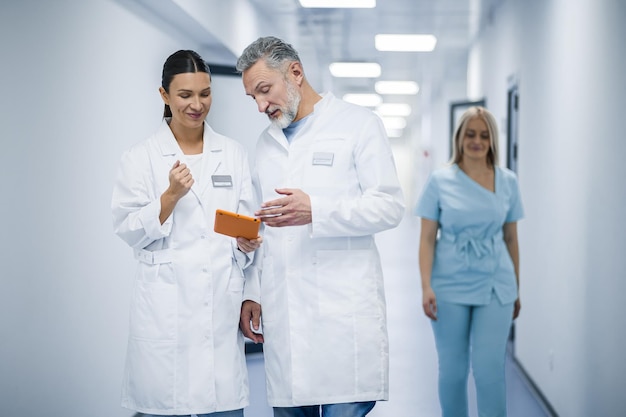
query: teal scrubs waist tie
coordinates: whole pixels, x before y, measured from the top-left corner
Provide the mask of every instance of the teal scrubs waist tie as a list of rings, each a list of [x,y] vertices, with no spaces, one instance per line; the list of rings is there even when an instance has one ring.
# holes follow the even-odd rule
[[[469,270],[475,270],[487,272],[494,271],[496,264],[494,260],[496,253],[497,241],[503,242],[503,234],[501,231],[489,237],[479,236],[474,236],[467,232],[463,232],[456,234],[445,232],[440,232],[440,239],[454,244],[457,257],[458,260],[463,259],[465,268]]]

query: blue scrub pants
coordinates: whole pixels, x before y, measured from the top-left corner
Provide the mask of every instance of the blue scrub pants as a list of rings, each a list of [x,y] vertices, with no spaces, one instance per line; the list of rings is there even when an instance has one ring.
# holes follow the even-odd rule
[[[448,303],[437,300],[437,320],[432,322],[439,362],[439,396],[443,417],[468,417],[467,385],[470,359],[476,388],[478,413],[479,417],[506,417],[505,355],[507,342],[512,322],[514,303],[502,305],[493,294],[490,304],[477,306]]]
[[[274,407],[274,417],[359,417],[363,417],[371,411],[375,405],[375,401],[369,402],[359,402],[349,403],[329,404],[309,406],[293,407]]]

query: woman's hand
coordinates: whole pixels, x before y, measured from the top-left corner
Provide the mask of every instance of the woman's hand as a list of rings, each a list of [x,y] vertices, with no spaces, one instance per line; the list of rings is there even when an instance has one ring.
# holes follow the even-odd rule
[[[237,244],[240,251],[247,253],[252,252],[260,247],[263,241],[262,236],[259,236],[255,239],[249,240],[243,237],[237,237]]]
[[[183,196],[187,194],[194,182],[190,170],[185,164],[181,164],[179,160],[177,160],[170,170],[169,177],[170,184],[167,190],[160,196],[161,206],[161,211],[159,217],[160,223],[163,224],[172,213],[177,203]]]
[[[519,298],[515,301],[514,306],[513,317],[513,321],[514,320],[518,317],[521,309],[521,302]]]
[[[167,191],[173,197],[178,200],[188,193],[194,182],[194,180],[188,167],[184,164],[182,164],[177,160],[169,172],[169,179],[170,185]]]
[[[425,315],[431,319],[437,321],[437,310],[436,297],[434,292],[431,287],[427,287],[429,288],[423,289],[423,297],[422,304]]]

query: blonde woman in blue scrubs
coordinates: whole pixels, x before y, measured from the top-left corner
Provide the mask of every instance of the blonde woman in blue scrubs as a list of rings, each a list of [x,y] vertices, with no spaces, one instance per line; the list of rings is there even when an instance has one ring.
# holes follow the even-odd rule
[[[521,306],[518,294],[519,280],[519,255],[516,223],[524,216],[517,179],[513,172],[498,166],[498,130],[494,116],[483,107],[472,107],[464,113],[455,132],[451,164],[433,172],[426,184],[415,212],[422,218],[419,254],[419,264],[422,282],[424,312],[431,319],[439,358],[439,396],[443,417],[468,417],[467,384],[470,360],[476,387],[479,417],[506,417],[505,359],[507,339],[513,319],[518,316]]]

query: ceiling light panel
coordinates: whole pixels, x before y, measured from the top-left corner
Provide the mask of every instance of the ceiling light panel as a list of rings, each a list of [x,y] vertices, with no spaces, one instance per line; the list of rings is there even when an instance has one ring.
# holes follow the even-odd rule
[[[347,62],[336,62],[330,64],[329,68],[332,75],[336,77],[372,78],[380,77],[381,73],[381,66],[377,63],[369,63]]]
[[[411,107],[409,104],[401,103],[383,103],[378,106],[376,110],[382,116],[396,116],[405,117],[411,115]]]
[[[379,114],[382,120],[386,130],[395,129],[404,129],[406,126],[406,120],[402,117],[397,117],[383,116]]]
[[[402,137],[403,133],[403,129],[386,129],[386,133],[389,138],[395,138]]]
[[[375,83],[375,91],[379,94],[388,95],[397,94],[410,95],[414,95],[418,93],[419,87],[417,83],[413,81],[379,81]]]
[[[431,34],[379,34],[375,36],[375,46],[378,51],[400,51],[423,52],[429,52],[435,49],[437,41],[436,37]]]
[[[374,107],[378,106],[382,103],[382,99],[380,95],[376,94],[358,94],[352,93],[354,94],[347,94],[343,96],[343,100],[366,107]]]
[[[299,0],[301,6],[307,8],[372,8],[376,7],[376,0]]]

